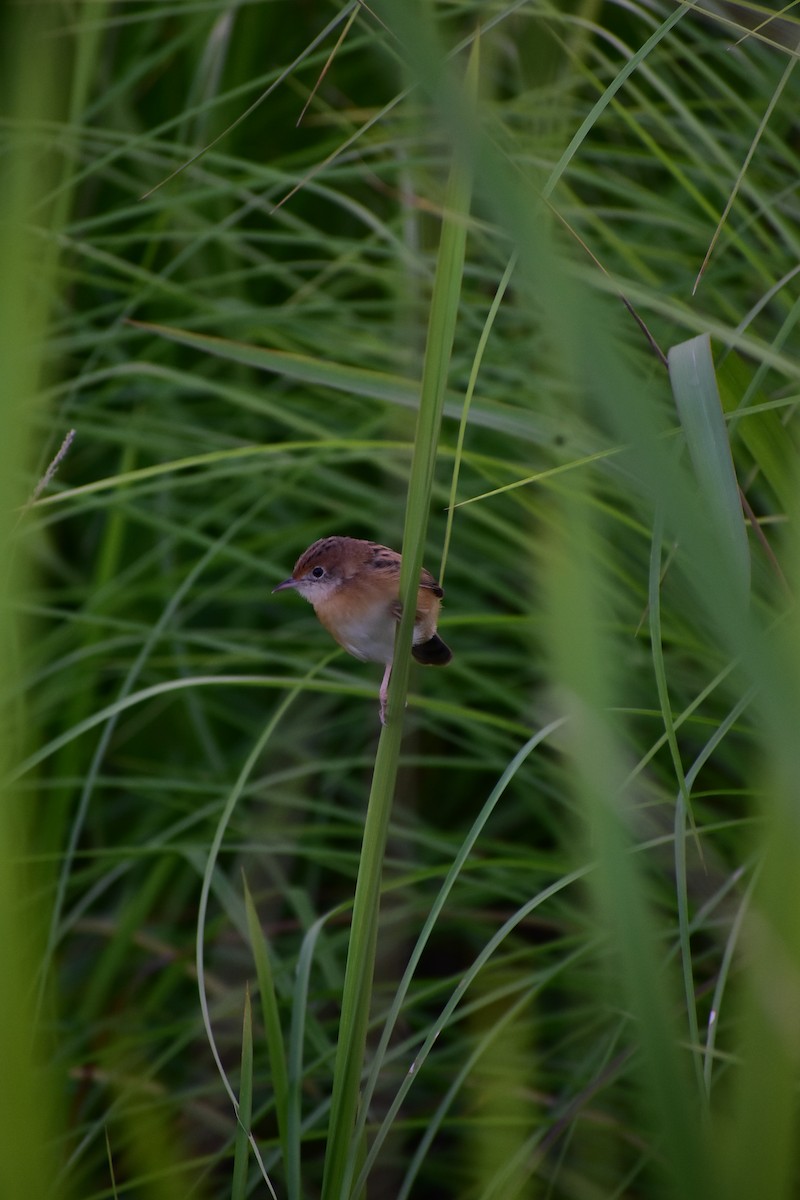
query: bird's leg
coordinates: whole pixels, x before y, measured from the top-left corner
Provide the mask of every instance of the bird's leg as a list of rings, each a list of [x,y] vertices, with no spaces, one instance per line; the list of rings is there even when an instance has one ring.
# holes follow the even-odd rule
[[[392,665],[390,661],[386,666],[379,693],[380,703],[379,711],[381,724],[386,725],[386,711],[388,695],[388,688],[391,675]]]

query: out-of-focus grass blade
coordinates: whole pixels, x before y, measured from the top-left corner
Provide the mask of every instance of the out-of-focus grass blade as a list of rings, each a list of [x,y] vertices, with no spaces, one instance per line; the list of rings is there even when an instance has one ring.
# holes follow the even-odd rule
[[[29,466],[41,453],[43,437],[58,426],[44,406],[42,375],[55,366],[56,354],[47,344],[50,310],[59,306],[65,284],[56,270],[61,231],[50,199],[60,176],[63,150],[44,131],[64,127],[65,80],[71,69],[73,46],[56,5],[9,5],[0,17],[0,110],[3,114],[3,166],[0,178],[0,362],[2,366],[0,469],[0,697],[0,1008],[0,1194],[4,1197],[56,1197],[66,1194],[57,1181],[67,1127],[61,1111],[68,1078],[61,1053],[65,1038],[44,1035],[36,1016],[34,1003],[53,891],[51,854],[42,854],[41,797],[19,792],[6,778],[27,750],[35,748],[41,735],[36,707],[23,706],[16,697],[27,696],[26,638],[32,637],[25,615],[34,593],[30,577],[35,559],[19,536],[35,482]]]
[[[785,512],[792,512],[796,502],[796,484],[797,448],[789,431],[782,423],[778,412],[773,409],[751,412],[750,407],[768,402],[762,391],[749,394],[753,371],[736,352],[730,352],[718,368],[717,375],[721,402],[725,414],[739,413],[734,422],[729,422],[730,438],[739,437],[752,457],[754,463],[772,489]],[[747,396],[748,407],[742,408],[742,399]]]
[[[252,1112],[253,1078],[253,1050],[251,1005],[249,987],[245,993],[242,1042],[241,1073],[239,1096],[238,1119],[235,1141],[233,1179],[231,1194],[232,1200],[244,1200],[247,1193],[250,1127]]]
[[[733,1200],[748,1200],[753,1196],[790,1200],[797,1195],[798,1142],[797,1137],[797,1078],[799,1058],[796,1015],[800,988],[800,927],[797,920],[800,897],[796,828],[797,764],[790,777],[768,779],[764,794],[770,806],[758,877],[742,925],[745,967],[741,984],[736,1046],[737,1068],[729,1085],[729,1105],[717,1115],[720,1195]],[[782,753],[780,747],[773,755],[775,761]]]
[[[705,514],[698,514],[698,520],[711,521],[732,565],[733,576],[744,597],[748,594],[750,582],[750,560],[746,529],[735,471],[714,368],[709,335],[703,334],[671,348],[668,354],[669,373],[673,392],[695,472],[707,509]]]
[[[419,390],[417,384],[397,376],[314,357],[259,346],[156,324],[132,321],[128,323],[136,328],[232,362],[312,385],[329,387],[333,389],[408,406],[417,406]]]
[[[317,386],[390,404],[406,409],[417,410],[419,403],[419,382],[399,376],[325,358],[278,350],[157,324],[129,321],[131,326],[203,353],[300,383]],[[506,432],[524,442],[547,442],[556,432],[552,423],[545,415],[525,413],[524,420],[505,406],[501,409],[484,402],[470,404],[470,424]],[[463,411],[463,394],[451,389],[445,391],[444,415],[459,422]],[[595,449],[591,432],[587,429],[581,431],[581,446],[587,454]],[[132,363],[125,367],[125,373],[141,374],[144,364]],[[148,373],[155,368],[147,364]]]
[[[639,1053],[641,1098],[667,1167],[668,1185],[663,1194],[696,1200],[707,1198],[702,1143],[698,1130],[699,1100],[687,1074],[687,1053],[681,1049],[675,1020],[674,979],[661,967],[660,948],[664,934],[658,914],[649,902],[646,878],[631,848],[631,797],[624,787],[624,757],[613,714],[615,690],[620,686],[614,666],[621,657],[602,606],[608,590],[592,548],[598,532],[591,522],[592,513],[577,490],[563,499],[563,521],[553,529],[547,579],[550,613],[550,637],[556,678],[561,681],[570,719],[564,733],[574,767],[576,791],[584,803],[589,842],[597,866],[591,877],[599,934],[610,940],[613,968],[609,975],[612,1001],[632,1014],[631,1035]]]
[[[262,1017],[264,1025],[279,1134],[285,1162],[287,1158],[286,1136],[287,1124],[287,1094],[288,1086],[285,1048],[268,944],[262,930],[254,902],[245,879],[244,884],[244,897],[248,930],[258,981]]]

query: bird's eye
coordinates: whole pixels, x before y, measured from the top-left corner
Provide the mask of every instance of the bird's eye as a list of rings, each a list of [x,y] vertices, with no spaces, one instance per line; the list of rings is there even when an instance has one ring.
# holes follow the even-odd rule
[[[321,566],[316,566],[310,573],[311,577],[315,579],[320,579],[324,576],[325,572],[324,568]]]

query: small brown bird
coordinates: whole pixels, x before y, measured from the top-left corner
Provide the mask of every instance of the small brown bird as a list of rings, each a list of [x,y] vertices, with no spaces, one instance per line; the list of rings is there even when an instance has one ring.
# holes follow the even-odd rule
[[[385,663],[385,670],[380,690],[380,720],[385,725],[387,696],[393,658],[396,627],[401,615],[399,593],[401,554],[383,545],[349,537],[331,536],[316,541],[297,560],[291,577],[276,586],[272,592],[293,588],[311,603],[319,620],[337,642],[359,660]],[[446,665],[452,658],[451,651],[436,632],[443,591],[429,571],[422,569],[413,632],[412,655],[418,662],[431,665]]]

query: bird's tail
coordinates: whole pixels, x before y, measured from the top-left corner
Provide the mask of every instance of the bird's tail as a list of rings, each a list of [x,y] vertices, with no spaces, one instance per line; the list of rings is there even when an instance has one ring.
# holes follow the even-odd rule
[[[428,665],[445,666],[452,658],[452,653],[446,643],[435,633],[430,639],[425,642],[412,646],[412,655],[416,661]]]

